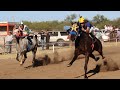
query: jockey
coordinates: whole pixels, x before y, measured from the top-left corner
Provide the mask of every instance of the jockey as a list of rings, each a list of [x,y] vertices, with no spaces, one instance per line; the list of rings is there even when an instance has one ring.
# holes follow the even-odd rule
[[[74,24],[73,22],[69,32],[69,36],[70,40],[72,35],[76,36],[78,31],[78,27],[79,28],[76,22],[74,22]]]
[[[91,45],[95,45],[94,44],[96,40],[96,39],[93,33],[92,32],[92,27],[93,27],[91,23],[87,20],[86,20],[81,16],[78,21],[80,27],[79,28],[79,32],[81,30],[87,33],[89,33],[89,34],[92,38],[93,42],[92,40],[93,44]]]
[[[75,21],[72,25],[71,29],[70,34],[72,34],[76,35],[78,31],[78,27],[79,28],[76,22]]]
[[[29,31],[28,33],[25,29],[25,25],[21,22],[20,26],[19,24],[18,32],[16,34],[17,37],[23,37],[27,36],[27,38],[32,46],[32,41],[30,37],[29,36]]]
[[[71,30],[73,31],[73,30],[77,32],[78,32],[78,28],[79,28],[77,24],[77,22],[76,22],[72,24]]]

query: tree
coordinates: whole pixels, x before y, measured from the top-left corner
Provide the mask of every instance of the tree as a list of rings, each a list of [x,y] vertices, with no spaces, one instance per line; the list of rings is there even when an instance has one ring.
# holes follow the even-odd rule
[[[77,16],[76,14],[70,14],[72,15],[68,15],[64,20],[70,22],[78,17]]]
[[[99,23],[104,21],[108,21],[108,20],[105,16],[98,14],[97,15],[93,17],[93,21],[98,24]]]
[[[77,18],[77,15],[75,14],[71,14],[71,20],[73,20]]]

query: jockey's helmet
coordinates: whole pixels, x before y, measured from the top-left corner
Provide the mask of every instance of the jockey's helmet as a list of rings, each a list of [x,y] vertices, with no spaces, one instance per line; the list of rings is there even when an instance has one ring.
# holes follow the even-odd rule
[[[22,25],[23,23],[21,20],[20,24]]]
[[[78,21],[80,22],[78,23],[84,23],[84,19],[85,20],[81,15]]]

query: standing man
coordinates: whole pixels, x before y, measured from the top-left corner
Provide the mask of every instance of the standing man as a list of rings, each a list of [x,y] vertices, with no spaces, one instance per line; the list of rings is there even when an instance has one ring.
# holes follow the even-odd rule
[[[46,33],[46,47],[47,51],[49,48],[50,36],[49,32],[47,30]]]
[[[11,44],[12,46],[13,37],[12,32],[8,32],[10,33],[5,37],[5,45],[8,45],[6,47],[6,51],[7,53],[11,53]]]
[[[44,50],[45,38],[45,34],[43,30],[42,30],[40,34],[41,34],[41,38],[42,50]]]

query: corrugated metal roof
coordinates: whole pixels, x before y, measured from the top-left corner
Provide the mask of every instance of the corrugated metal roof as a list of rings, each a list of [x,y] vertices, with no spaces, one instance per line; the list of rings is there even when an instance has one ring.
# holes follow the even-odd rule
[[[19,24],[19,22],[0,22],[0,23],[5,24],[3,23],[7,24],[6,23],[12,24],[17,23],[15,24]]]

